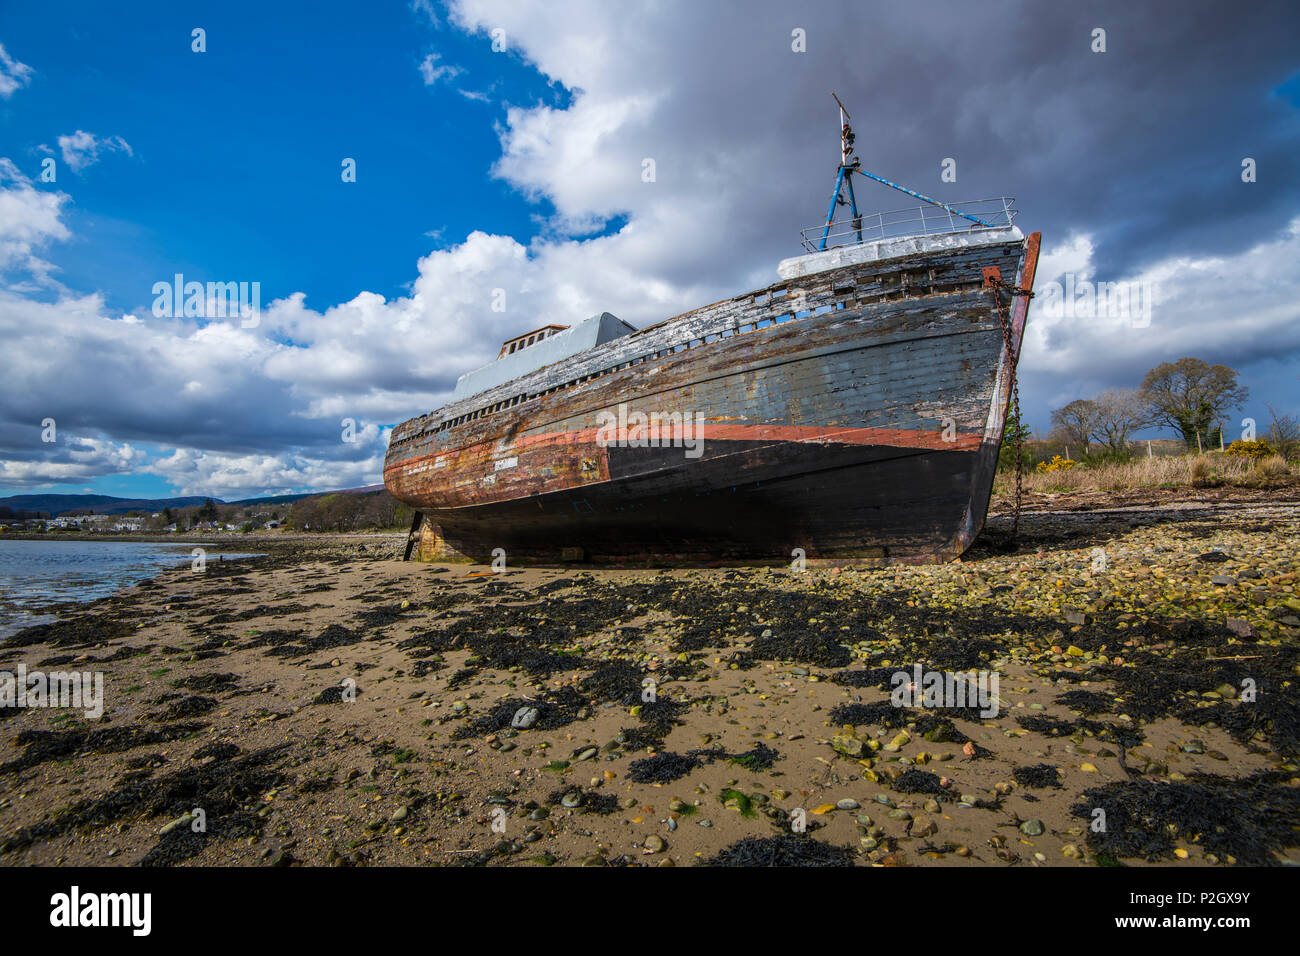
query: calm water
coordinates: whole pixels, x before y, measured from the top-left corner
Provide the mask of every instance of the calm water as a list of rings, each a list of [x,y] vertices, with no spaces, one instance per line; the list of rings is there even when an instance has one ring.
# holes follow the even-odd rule
[[[0,540],[0,639],[24,627],[54,619],[36,614],[33,609],[53,602],[94,600],[151,577],[161,569],[187,564],[192,560],[191,550],[201,545],[208,561],[252,556],[245,552],[225,551],[214,545],[105,541],[23,540]]]

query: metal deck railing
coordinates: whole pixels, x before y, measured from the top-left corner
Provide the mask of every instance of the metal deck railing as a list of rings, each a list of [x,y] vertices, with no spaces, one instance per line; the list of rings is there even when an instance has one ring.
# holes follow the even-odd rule
[[[862,215],[860,226],[850,219],[833,222],[825,244],[826,250],[886,239],[977,232],[993,228],[1006,228],[1011,226],[1018,211],[1014,207],[1014,198],[1000,197],[951,204],[957,209],[988,224],[983,226],[936,206],[925,204],[898,210]],[[820,251],[826,227],[825,222],[801,230],[801,243],[808,252]]]

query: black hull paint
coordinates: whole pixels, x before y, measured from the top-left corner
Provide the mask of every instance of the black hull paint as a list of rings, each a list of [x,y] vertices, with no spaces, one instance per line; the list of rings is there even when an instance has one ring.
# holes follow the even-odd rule
[[[972,500],[988,500],[973,487],[984,451],[943,451],[877,446],[764,442],[746,450],[741,443],[716,443],[710,454],[685,468],[664,470],[661,456],[670,451],[680,458],[682,450],[611,450],[611,466],[629,475],[607,483],[513,502],[427,515],[439,528],[445,547],[474,560],[489,562],[501,548],[509,561],[555,561],[566,557],[598,562],[674,560],[723,561],[738,559],[791,562],[800,548],[807,559],[872,558],[911,561],[935,560],[958,555],[970,542],[961,540],[965,527],[979,528],[984,516],[967,513]],[[694,488],[682,486],[686,474]]]

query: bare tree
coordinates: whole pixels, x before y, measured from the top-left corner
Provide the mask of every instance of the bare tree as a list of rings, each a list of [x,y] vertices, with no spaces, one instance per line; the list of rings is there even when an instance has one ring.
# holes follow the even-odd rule
[[[1300,452],[1300,421],[1294,416],[1279,413],[1272,405],[1267,405],[1271,420],[1266,437],[1271,447],[1285,457],[1293,457]]]
[[[1092,439],[1098,420],[1099,410],[1096,402],[1088,399],[1077,399],[1060,408],[1051,412],[1051,423],[1057,429],[1064,444],[1079,447],[1086,453],[1088,444]]]
[[[1131,389],[1110,389],[1100,394],[1093,400],[1096,416],[1091,434],[1093,438],[1113,451],[1119,452],[1126,449],[1130,433],[1152,423],[1152,416],[1147,402],[1138,391]]]

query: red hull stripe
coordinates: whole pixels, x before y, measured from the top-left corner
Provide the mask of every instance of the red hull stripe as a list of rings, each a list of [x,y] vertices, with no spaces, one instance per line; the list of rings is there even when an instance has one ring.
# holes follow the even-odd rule
[[[795,425],[703,424],[691,432],[692,440],[747,441],[853,444],[947,451],[974,451],[980,447],[983,439],[981,434],[958,433],[949,442],[940,431],[856,427],[806,426]],[[589,428],[572,431],[545,433],[517,438],[512,448],[518,449],[544,445],[594,445],[604,429]],[[635,441],[638,434],[648,436],[651,442],[655,441],[655,433],[647,428],[639,432],[630,428],[622,431],[615,429],[603,432],[607,445],[613,447],[628,444],[630,431]],[[441,456],[461,456],[474,445],[455,449],[448,449],[391,463],[384,469],[402,467]],[[681,433],[666,427],[660,431],[661,440],[666,441]]]

